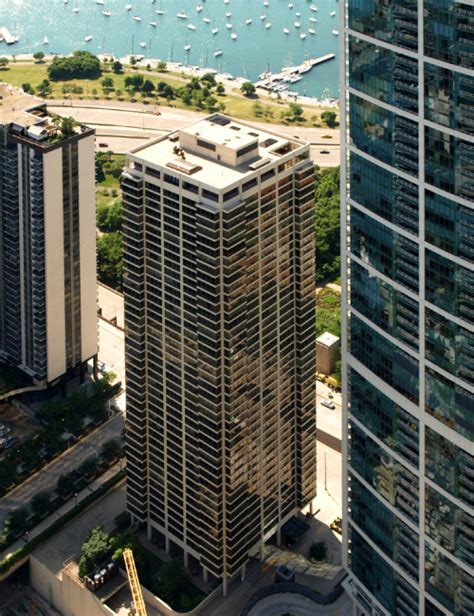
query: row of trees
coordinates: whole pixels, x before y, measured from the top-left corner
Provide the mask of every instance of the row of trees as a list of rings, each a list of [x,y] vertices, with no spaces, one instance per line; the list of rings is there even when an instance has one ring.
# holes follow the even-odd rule
[[[106,401],[115,391],[115,387],[111,383],[113,374],[105,374],[101,380],[93,384],[90,398],[83,390],[66,399],[57,399],[46,402],[38,412],[38,417],[44,426],[39,432],[8,452],[0,462],[0,496],[5,494],[7,490],[20,483],[33,473],[41,468],[62,451],[66,449],[73,440],[90,430],[107,417]],[[86,417],[91,421],[85,426]]]
[[[57,510],[63,503],[88,485],[92,479],[100,475],[122,455],[122,448],[119,440],[111,439],[103,444],[98,456],[92,456],[83,461],[74,471],[59,477],[54,490],[37,493],[33,497],[29,506],[18,508],[9,513],[5,520],[4,526],[0,533],[0,549],[4,549],[10,545],[20,536],[31,529],[43,518]]]

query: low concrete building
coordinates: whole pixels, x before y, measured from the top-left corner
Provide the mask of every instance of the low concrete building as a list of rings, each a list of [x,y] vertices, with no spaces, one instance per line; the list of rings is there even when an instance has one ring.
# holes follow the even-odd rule
[[[333,374],[335,368],[335,364],[339,356],[339,350],[340,338],[334,335],[329,332],[325,332],[316,339],[316,358],[317,372],[327,375]]]

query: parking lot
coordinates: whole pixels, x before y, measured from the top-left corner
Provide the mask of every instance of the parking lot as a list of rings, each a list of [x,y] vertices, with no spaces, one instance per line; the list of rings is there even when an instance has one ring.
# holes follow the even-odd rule
[[[31,436],[39,430],[41,426],[35,417],[33,412],[22,404],[17,400],[5,402],[0,402],[0,424],[4,425],[9,430],[8,437],[18,438],[20,442]],[[7,452],[2,449],[0,451],[0,458]]]

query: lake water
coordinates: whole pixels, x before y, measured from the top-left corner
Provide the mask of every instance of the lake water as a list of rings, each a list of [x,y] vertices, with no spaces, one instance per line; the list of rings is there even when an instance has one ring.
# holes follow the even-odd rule
[[[339,37],[331,33],[339,27],[338,0],[268,0],[269,6],[264,6],[263,0],[189,0],[104,0],[102,5],[93,0],[17,0],[0,0],[0,26],[5,26],[20,39],[17,44],[10,46],[0,42],[0,53],[29,53],[40,50],[51,53],[68,53],[76,49],[87,49],[94,53],[110,53],[119,58],[132,53],[190,64],[210,67],[254,80],[269,68],[275,73],[284,66],[299,64],[306,58],[317,57],[330,53],[338,54]],[[291,85],[291,91],[320,98],[338,97],[338,62],[337,58],[316,67],[299,82]],[[188,14],[188,20],[176,18],[179,11]],[[216,50],[223,50],[221,57],[213,57]],[[230,37],[233,31],[239,36],[235,41]],[[218,28],[218,35],[212,36],[212,28]],[[233,30],[226,29],[226,23],[232,23]],[[86,44],[84,38],[92,35],[92,40]],[[291,31],[288,36],[282,31],[286,27]],[[308,36],[302,41],[300,35],[303,31]],[[127,3],[133,5],[130,11],[125,10]],[[318,8],[317,12],[310,10],[311,4]],[[104,16],[102,11],[110,11],[111,16]],[[140,16],[142,21],[134,21],[133,16]],[[183,49],[187,45],[192,46],[188,53]],[[49,44],[42,43],[45,36],[49,39]],[[164,10],[164,15],[157,14],[155,10]],[[195,30],[188,29],[188,24],[194,24]],[[245,24],[246,19],[253,19],[250,25]],[[313,35],[307,31],[311,28],[317,32]],[[259,19],[262,13],[266,15],[266,20]],[[310,21],[310,17],[317,18],[317,23]],[[200,5],[204,8],[199,12],[195,9]],[[295,27],[294,22],[300,22],[300,28]],[[150,25],[151,21],[156,22],[156,28]],[[209,19],[210,23],[203,22],[203,18]],[[264,26],[271,22],[270,29]]]

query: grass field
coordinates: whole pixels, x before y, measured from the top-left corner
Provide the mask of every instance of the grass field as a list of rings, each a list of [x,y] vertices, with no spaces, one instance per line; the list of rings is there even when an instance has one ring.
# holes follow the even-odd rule
[[[138,93],[134,93],[133,98],[126,92],[124,80],[127,76],[136,74],[136,70],[126,69],[124,74],[118,75],[111,72],[104,72],[99,79],[50,82],[53,90],[50,98],[62,99],[66,97],[76,99],[117,100],[145,102],[152,105],[169,106],[182,109],[193,109],[204,111],[192,105],[186,106],[181,99],[176,98],[168,102],[165,98],[157,97],[144,98]],[[281,113],[288,109],[287,103],[264,97],[256,99],[247,99],[242,96],[237,89],[227,88],[226,95],[219,96],[212,92],[225,107],[225,113],[244,120],[266,122],[276,124],[282,124]],[[10,62],[6,69],[0,71],[0,81],[5,81],[19,87],[28,82],[35,90],[42,81],[48,78],[46,63]],[[149,79],[155,84],[162,80],[174,88],[180,88],[190,79],[189,75],[165,72],[158,75],[150,73]],[[320,119],[320,114],[326,109],[318,107],[303,106],[304,111],[303,120],[294,125],[307,126],[323,125]],[[100,83],[105,76],[112,77],[115,91],[110,93],[106,98]],[[70,88],[75,86],[82,88],[82,94],[65,93],[65,88]],[[256,110],[255,103],[257,99],[260,104],[260,109]],[[140,73],[146,77],[147,71],[141,69]]]

